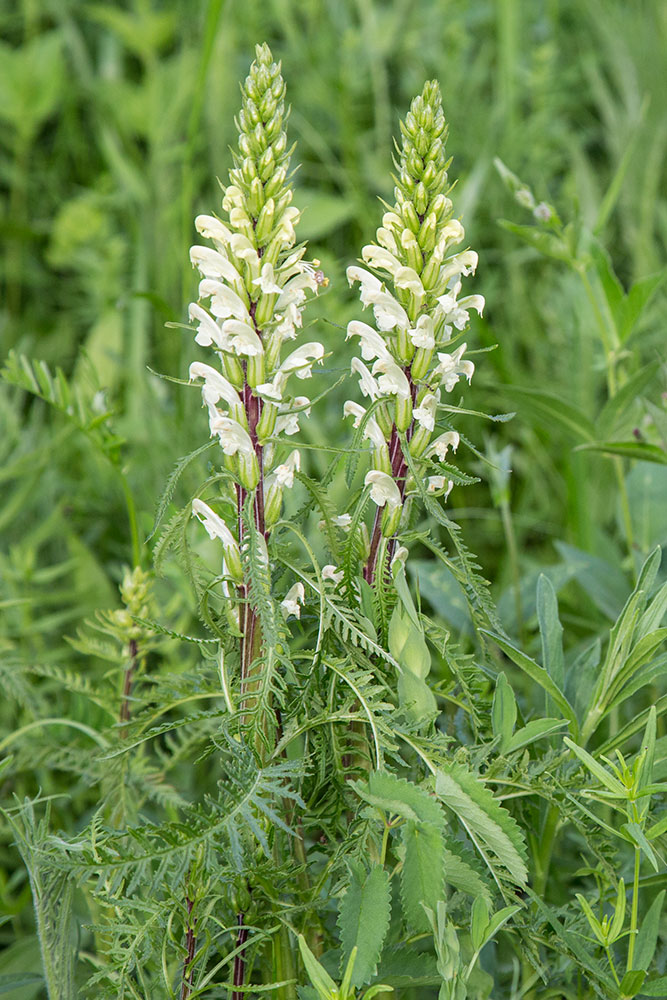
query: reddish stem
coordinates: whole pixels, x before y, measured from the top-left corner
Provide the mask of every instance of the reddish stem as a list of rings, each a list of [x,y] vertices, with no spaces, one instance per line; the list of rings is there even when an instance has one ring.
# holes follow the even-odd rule
[[[244,986],[245,972],[245,959],[242,951],[235,955],[234,959],[233,980],[234,987],[240,986]],[[247,941],[248,935],[248,928],[243,924],[244,918],[244,913],[240,911],[237,915],[237,923],[238,929],[236,941],[236,949],[243,949]],[[244,991],[240,990],[234,990],[232,994],[232,1000],[244,1000]]]
[[[193,962],[196,950],[196,939],[194,926],[190,926],[190,919],[194,903],[186,894],[186,899],[188,915],[188,928],[186,934],[186,957],[184,961],[181,994],[181,1000],[186,1000],[190,996],[194,979],[194,968],[191,967]],[[189,974],[187,969],[191,966]]]

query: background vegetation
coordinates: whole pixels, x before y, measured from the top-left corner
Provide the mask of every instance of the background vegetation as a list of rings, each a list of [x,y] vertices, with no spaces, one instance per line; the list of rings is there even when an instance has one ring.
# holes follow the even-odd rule
[[[150,566],[155,505],[175,461],[203,442],[199,396],[157,378],[149,369],[184,379],[194,354],[190,334],[163,324],[183,322],[198,279],[187,263],[194,214],[219,205],[216,176],[227,176],[239,93],[256,41],[266,40],[282,63],[291,104],[290,135],[298,144],[297,204],[305,209],[299,237],[308,240],[331,283],[308,317],[331,353],[329,370],[348,369],[344,324],[359,313],[344,272],[380,221],[379,197],[391,198],[390,153],[399,118],[428,77],[439,79],[449,125],[456,207],[481,258],[474,288],[486,296],[487,309],[468,339],[478,370],[465,404],[479,411],[516,414],[511,421],[461,426],[492,466],[469,450],[461,466],[480,483],[453,491],[448,506],[489,580],[506,633],[540,658],[535,585],[544,573],[558,594],[568,665],[616,620],[650,551],[667,542],[667,418],[665,368],[666,297],[661,282],[667,239],[665,79],[667,75],[667,8],[657,0],[496,0],[328,0],[88,3],[69,0],[0,4],[0,193],[3,261],[0,330],[3,360],[14,351],[33,360],[28,370],[12,355],[0,393],[0,677],[0,747],[14,754],[2,797],[51,796],[51,826],[72,833],[86,821],[97,800],[93,777],[73,764],[90,728],[104,726],[83,686],[118,683],[76,635],[99,609],[117,609],[124,565]],[[28,879],[7,829],[3,832],[0,896],[6,915],[2,975],[37,967],[39,959]],[[425,603],[471,654],[477,648],[463,594],[453,577],[423,551],[409,562]],[[195,600],[178,565],[166,561],[151,613],[183,632],[193,628]],[[172,789],[204,778],[175,755],[172,774],[144,775],[170,809]],[[301,438],[315,442],[340,424],[341,394],[315,408]],[[666,697],[658,672],[650,688],[620,709],[614,732]],[[524,675],[506,666],[525,718],[545,699]],[[195,666],[190,653],[166,638],[154,656],[185,674]],[[185,469],[173,499],[182,504],[202,477],[194,466]],[[536,219],[522,185],[552,208],[549,220]],[[570,842],[558,862],[571,873],[579,866],[578,844]],[[451,703],[444,724],[465,742],[462,721]],[[667,747],[660,743],[655,781],[667,775]],[[40,997],[39,984],[6,995],[17,998]],[[658,971],[665,973],[665,944],[658,949]]]

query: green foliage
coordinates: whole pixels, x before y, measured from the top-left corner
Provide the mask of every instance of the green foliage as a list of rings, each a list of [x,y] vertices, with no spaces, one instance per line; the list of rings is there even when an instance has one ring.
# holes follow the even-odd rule
[[[587,1],[557,5],[313,2],[186,5],[130,1],[122,6],[22,4],[0,13],[2,380],[0,384],[0,750],[4,807],[0,851],[0,993],[12,1000],[275,996],[277,1000],[432,996],[461,1000],[666,996],[664,908],[667,669],[665,324],[664,17],[660,4]],[[322,284],[304,314],[304,339],[323,339],[326,355],[296,442],[302,463],[266,546],[250,503],[238,503],[238,475],[207,435],[196,392],[183,388],[190,362],[203,360],[184,307],[198,293],[185,257],[195,215],[218,204],[216,179],[232,168],[251,208],[258,189],[235,145],[234,110],[255,42],[265,37],[282,63],[291,109],[285,154],[300,166],[288,177]],[[457,185],[447,193],[481,259],[470,290],[486,295],[486,313],[465,336],[477,369],[471,389],[440,393],[437,425],[461,434],[456,462],[431,463],[455,484],[445,508],[405,447],[411,491],[399,537],[380,550],[373,582],[361,576],[375,509],[363,487],[368,419],[345,430],[340,409],[350,390],[346,323],[358,315],[344,273],[378,225],[378,197],[391,202],[391,137],[425,78],[439,81]],[[242,535],[243,592],[192,514],[193,499],[204,499]],[[410,163],[395,166],[405,202],[414,204],[419,135],[408,130]],[[243,660],[243,609],[253,609],[260,637]],[[305,588],[299,618],[280,605],[296,582]],[[278,436],[265,445],[282,462]]]

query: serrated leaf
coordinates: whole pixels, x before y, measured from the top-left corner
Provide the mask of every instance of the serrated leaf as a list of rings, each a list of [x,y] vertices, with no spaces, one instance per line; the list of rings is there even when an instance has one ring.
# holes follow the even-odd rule
[[[438,801],[424,789],[404,779],[399,778],[387,772],[376,771],[369,776],[368,785],[358,782],[354,783],[354,788],[362,799],[386,813],[399,816],[416,823],[428,823],[440,830],[444,828],[446,818]]]
[[[481,781],[458,765],[452,765],[446,770],[439,770],[436,774],[436,794],[454,813],[463,825],[495,877],[500,878],[492,859],[488,857],[489,851],[502,866],[517,885],[524,886],[527,880],[528,873],[525,861],[526,849],[521,830],[511,816],[495,799],[490,790],[485,787]]]
[[[405,857],[401,874],[401,896],[406,920],[409,926],[418,932],[428,932],[429,922],[424,907],[435,910],[439,901],[444,900],[444,870],[443,839],[441,830],[428,823],[417,824],[409,821],[403,828],[403,841],[405,849]]]
[[[391,894],[388,874],[381,865],[376,865],[367,873],[360,864],[351,864],[349,885],[340,903],[338,923],[342,947],[341,970],[345,969],[354,948],[358,948],[352,975],[351,984],[356,987],[369,983],[375,973],[389,925],[391,906]]]

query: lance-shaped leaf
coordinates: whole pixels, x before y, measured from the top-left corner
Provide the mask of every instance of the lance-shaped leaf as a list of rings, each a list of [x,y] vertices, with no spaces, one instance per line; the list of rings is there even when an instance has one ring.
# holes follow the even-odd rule
[[[349,862],[350,878],[348,888],[340,903],[338,923],[342,945],[341,972],[347,967],[353,948],[357,950],[351,981],[352,986],[360,986],[369,982],[375,973],[389,925],[391,906],[391,894],[388,874],[381,865],[375,865],[367,872],[359,862]]]

